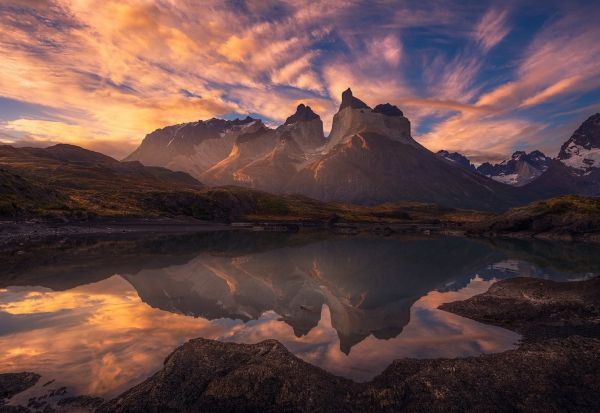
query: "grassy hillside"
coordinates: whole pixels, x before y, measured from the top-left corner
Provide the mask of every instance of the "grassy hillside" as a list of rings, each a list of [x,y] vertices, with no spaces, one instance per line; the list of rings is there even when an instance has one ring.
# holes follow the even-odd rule
[[[46,149],[0,146],[0,216],[9,217],[43,216],[67,219],[76,218],[80,219],[96,216],[120,217],[161,216],[189,216],[201,219],[221,221],[240,220],[331,220],[382,222],[427,222],[450,221],[469,222],[481,220],[482,214],[443,208],[434,205],[410,202],[368,207],[319,202],[303,196],[279,196],[260,191],[237,187],[207,188],[187,174],[156,167],[147,167],[137,162],[121,162],[101,154],[70,145],[57,145]]]
[[[482,224],[475,226],[474,231],[480,233],[494,233],[512,236],[531,236],[543,238],[589,238],[600,239],[600,198],[593,198],[570,195],[532,203],[522,207],[515,208],[486,221]]]

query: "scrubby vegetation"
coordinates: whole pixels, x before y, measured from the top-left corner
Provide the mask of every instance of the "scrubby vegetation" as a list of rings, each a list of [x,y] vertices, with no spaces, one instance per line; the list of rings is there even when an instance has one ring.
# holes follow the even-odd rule
[[[570,195],[532,203],[522,207],[512,209],[498,216],[486,221],[476,228],[476,232],[487,232],[518,236],[532,236],[546,238],[600,238],[600,198],[585,197]]]

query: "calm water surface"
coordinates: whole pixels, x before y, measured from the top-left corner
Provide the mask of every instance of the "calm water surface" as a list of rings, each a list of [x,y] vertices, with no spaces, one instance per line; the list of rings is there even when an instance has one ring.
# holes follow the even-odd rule
[[[514,347],[520,337],[515,333],[438,310],[440,303],[461,300],[483,292],[496,280],[516,276],[530,276],[566,280],[587,278],[600,271],[600,251],[599,246],[516,241],[480,241],[457,238],[328,238],[321,234],[267,234],[225,232],[180,236],[165,236],[113,239],[78,239],[56,240],[3,255],[0,270],[0,372],[33,371],[43,375],[37,387],[17,397],[25,398],[41,390],[42,385],[53,379],[52,387],[66,386],[68,394],[91,394],[110,398],[145,379],[159,369],[166,355],[190,338],[200,337],[243,343],[252,343],[275,337],[297,356],[330,372],[359,381],[371,380],[397,358],[457,357],[502,351]]]

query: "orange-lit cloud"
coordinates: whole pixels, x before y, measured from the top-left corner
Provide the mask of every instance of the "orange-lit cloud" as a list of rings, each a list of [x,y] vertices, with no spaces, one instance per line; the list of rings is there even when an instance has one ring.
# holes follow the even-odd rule
[[[475,41],[482,47],[484,51],[487,51],[502,41],[509,31],[509,27],[507,25],[507,10],[490,9],[481,19],[476,26],[473,35]]]
[[[257,113],[273,123],[283,121],[300,101],[309,102],[318,107],[327,131],[342,90],[352,86],[355,94],[372,105],[385,102],[398,104],[411,119],[417,136],[424,134],[422,142],[438,148],[446,134],[457,132],[451,121],[459,114],[484,134],[477,143],[471,135],[449,137],[462,150],[485,150],[485,129],[497,119],[509,131],[509,123],[518,119],[513,131],[528,123],[536,128],[545,121],[516,113],[600,87],[600,70],[597,63],[599,30],[594,18],[599,13],[593,8],[561,7],[529,38],[513,39],[514,16],[525,11],[490,2],[480,6],[458,7],[433,1],[399,4],[328,1],[323,2],[295,1],[268,2],[242,1],[234,4],[210,0],[201,5],[188,1],[89,0],[50,0],[43,2],[9,0],[0,6],[0,97],[52,108],[52,117],[22,116],[0,120],[0,134],[42,143],[64,141],[90,146],[111,148],[121,142],[125,153],[156,127],[224,115]],[[490,75],[485,71],[498,65],[499,58],[489,61],[495,53],[508,53],[502,48],[512,41],[505,72]],[[513,134],[504,136],[504,144],[493,147],[508,150],[523,143]],[[531,145],[550,138],[546,135],[532,138]],[[32,121],[58,122],[52,127]],[[420,125],[429,124],[428,130],[420,133]]]

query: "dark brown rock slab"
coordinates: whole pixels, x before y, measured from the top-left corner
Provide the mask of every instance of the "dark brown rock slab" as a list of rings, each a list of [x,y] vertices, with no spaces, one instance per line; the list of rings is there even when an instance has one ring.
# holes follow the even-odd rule
[[[369,388],[374,403],[364,411],[450,412],[567,412],[592,412],[600,409],[600,340],[576,336],[567,338],[546,340],[538,343],[526,344],[518,349],[501,353],[461,359],[412,360],[408,359],[396,361],[372,382]]]
[[[298,359],[276,341],[269,340],[253,345],[225,343],[202,339],[193,340],[180,347],[166,360],[164,368],[154,376],[101,407],[98,412],[185,412],[208,411],[231,412],[393,412],[397,411],[420,412],[471,411],[504,412],[512,411],[543,412],[563,411],[594,412],[600,408],[600,339],[574,336],[527,344],[518,349],[497,354],[459,359],[414,360],[406,359],[396,361],[372,382],[359,384],[335,376]]]
[[[188,412],[209,411],[238,412],[291,412],[310,411],[315,412],[352,411],[352,399],[361,386],[348,380],[334,376],[297,358],[276,340],[268,340],[252,345],[225,343],[199,338],[192,340],[175,350],[165,361],[164,368],[149,379],[99,408],[98,412]]]
[[[482,322],[507,328],[523,334],[526,341],[533,341],[553,337],[567,337],[571,335],[579,335],[600,338],[600,277],[578,282],[557,282],[532,278],[519,277],[494,283],[487,292],[462,301],[443,304],[440,309]]]

